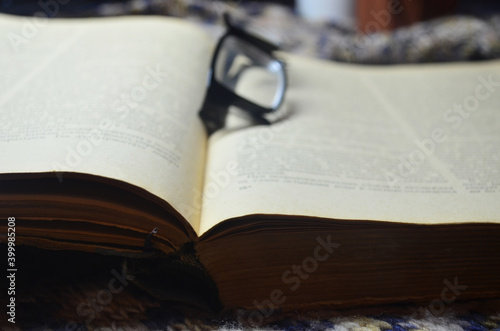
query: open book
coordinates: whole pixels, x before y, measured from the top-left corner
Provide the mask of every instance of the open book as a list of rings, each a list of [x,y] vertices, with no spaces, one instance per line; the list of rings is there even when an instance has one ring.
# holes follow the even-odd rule
[[[122,257],[138,285],[168,297],[169,273],[183,272],[214,288],[212,299],[227,309],[285,310],[329,306],[342,307],[440,298],[448,283],[445,299],[460,300],[500,296],[500,109],[500,61],[385,67],[340,64],[283,54],[290,81],[281,116],[271,126],[249,126],[237,117],[229,119],[228,127],[208,138],[197,114],[205,95],[207,73],[214,43],[198,26],[174,18],[124,18],[35,21],[36,33],[25,35],[27,19],[1,15],[0,20],[0,92],[0,230],[2,242],[7,242],[8,218],[15,219],[15,247],[36,247],[41,250],[82,252]]]

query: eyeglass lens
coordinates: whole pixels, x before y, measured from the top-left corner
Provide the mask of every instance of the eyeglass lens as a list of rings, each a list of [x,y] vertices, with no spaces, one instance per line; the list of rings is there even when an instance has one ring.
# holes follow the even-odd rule
[[[219,51],[215,65],[214,71],[215,79],[220,83],[240,96],[260,106],[268,108],[273,108],[279,103],[283,87],[281,71],[282,69],[280,63],[265,52],[245,41],[229,35],[223,42]]]

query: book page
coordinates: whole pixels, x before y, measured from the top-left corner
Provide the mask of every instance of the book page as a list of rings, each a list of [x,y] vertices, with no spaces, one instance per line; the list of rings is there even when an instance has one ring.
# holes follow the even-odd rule
[[[196,231],[198,227],[199,213],[183,213],[182,206],[192,201],[192,192],[201,189],[204,167],[206,143],[205,133],[197,114],[205,93],[206,75],[213,45],[210,39],[195,26],[177,19],[156,17],[128,18],[52,20],[30,17],[19,18],[0,15],[0,63],[2,75],[0,82],[0,173],[50,172],[61,171],[88,173],[124,181],[140,187],[167,201],[185,217]],[[54,174],[54,180],[65,180],[58,174]]]
[[[210,140],[201,230],[202,233],[224,219],[253,214],[301,215],[352,220],[372,220],[419,223],[480,222],[500,222],[500,114],[500,62],[395,66],[363,66],[317,61],[288,56],[287,63],[290,80],[283,111],[287,114],[282,121],[272,125],[222,132]]]

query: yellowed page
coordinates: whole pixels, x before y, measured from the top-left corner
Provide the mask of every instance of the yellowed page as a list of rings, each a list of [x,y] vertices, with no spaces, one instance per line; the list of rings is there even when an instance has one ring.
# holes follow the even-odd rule
[[[373,67],[331,63],[292,57],[287,57],[290,80],[284,110],[289,115],[285,120],[270,127],[257,127],[231,132],[221,132],[210,141],[201,229],[202,233],[224,219],[256,213],[315,216],[342,219],[356,219],[424,223],[473,222],[500,222],[500,102],[500,62]]]
[[[196,231],[200,214],[184,212],[182,206],[192,203],[192,192],[201,188],[204,165],[206,137],[197,114],[205,92],[205,84],[212,43],[199,29],[179,20],[154,17],[68,20],[44,20],[32,18],[18,18],[0,15],[0,65],[2,74],[0,84],[0,173],[13,173],[61,171],[89,173],[125,181],[143,188],[167,201],[185,216]]]

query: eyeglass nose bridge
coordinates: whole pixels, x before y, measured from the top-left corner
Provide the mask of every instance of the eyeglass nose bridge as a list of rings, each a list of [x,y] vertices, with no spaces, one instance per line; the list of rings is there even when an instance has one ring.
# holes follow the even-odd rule
[[[258,105],[246,99],[241,97],[217,82],[211,85],[210,92],[206,97],[199,115],[203,120],[209,136],[216,131],[224,127],[227,116],[229,112],[229,107],[234,106],[248,113],[257,124],[264,125],[268,125],[271,123],[262,116],[275,111],[275,108],[266,108]]]

